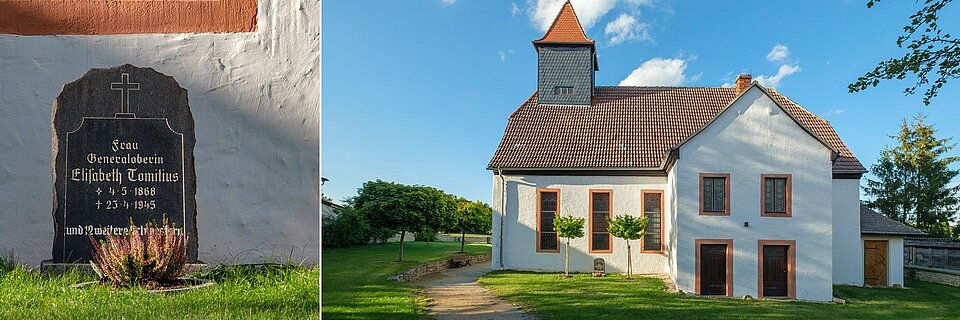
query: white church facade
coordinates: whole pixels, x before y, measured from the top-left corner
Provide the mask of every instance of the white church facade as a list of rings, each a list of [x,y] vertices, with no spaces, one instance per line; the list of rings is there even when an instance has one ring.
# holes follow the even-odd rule
[[[554,212],[585,218],[585,237],[571,240],[570,269],[591,272],[594,258],[604,258],[607,272],[626,272],[627,242],[610,236],[606,219],[623,214],[648,217],[650,222],[641,243],[632,245],[634,273],[666,273],[682,291],[702,295],[770,297],[822,301],[831,301],[833,284],[903,285],[901,233],[861,235],[859,180],[866,171],[828,123],[780,93],[751,81],[750,75],[740,75],[734,88],[594,86],[594,72],[598,70],[595,43],[586,37],[568,1],[544,37],[533,42],[539,56],[538,90],[510,115],[505,133],[487,169],[493,171],[493,269],[563,271],[563,247],[552,227]],[[871,245],[865,266],[864,241],[888,241],[881,254]],[[875,266],[870,254],[885,256],[884,266]],[[881,284],[875,272],[883,273]]]

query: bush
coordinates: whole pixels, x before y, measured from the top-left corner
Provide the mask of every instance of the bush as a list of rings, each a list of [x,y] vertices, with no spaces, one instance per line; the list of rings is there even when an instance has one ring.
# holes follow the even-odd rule
[[[102,279],[122,287],[140,286],[151,287],[174,283],[184,275],[184,268],[187,261],[186,248],[186,236],[176,234],[174,229],[168,224],[164,223],[162,228],[155,228],[151,222],[139,228],[131,224],[131,232],[127,235],[107,235],[106,240],[96,241],[92,236],[88,236],[94,247],[93,266]]]
[[[426,230],[424,231],[415,233],[414,238],[415,241],[432,242],[438,241],[437,240],[438,232],[431,230]]]
[[[322,246],[325,248],[340,248],[367,244],[372,240],[378,240],[381,236],[376,232],[381,231],[372,229],[366,219],[355,210],[349,207],[344,207],[338,211],[338,215],[331,217],[324,217],[322,220]],[[393,234],[385,236],[388,238]]]

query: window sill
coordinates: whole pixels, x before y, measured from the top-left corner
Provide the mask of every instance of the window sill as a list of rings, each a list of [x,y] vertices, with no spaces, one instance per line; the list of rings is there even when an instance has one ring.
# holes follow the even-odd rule
[[[785,218],[790,218],[792,217],[792,213],[788,212],[789,213],[770,213],[762,212],[760,216],[763,217]]]
[[[730,213],[728,212],[700,212],[699,215],[702,216],[730,216]]]

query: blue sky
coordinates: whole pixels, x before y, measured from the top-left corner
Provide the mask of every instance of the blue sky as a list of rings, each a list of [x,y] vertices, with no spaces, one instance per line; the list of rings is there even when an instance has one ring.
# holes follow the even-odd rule
[[[376,179],[432,186],[453,194],[490,203],[493,173],[484,170],[499,142],[509,116],[536,88],[536,55],[530,41],[540,37],[559,7],[553,0],[490,1],[486,0],[426,0],[422,1],[325,1],[322,10],[322,123],[321,174],[330,180],[323,188],[324,194],[338,201],[354,194],[363,182]],[[947,84],[929,106],[923,106],[920,94],[905,97],[902,91],[912,81],[890,81],[860,93],[847,93],[847,85],[884,59],[903,55],[894,42],[917,5],[910,1],[885,1],[868,10],[864,1],[740,1],[734,2],[631,0],[586,0],[572,2],[588,36],[598,42],[599,64],[596,85],[640,84],[692,86],[720,86],[731,83],[738,73],[750,73],[765,86],[774,87],[809,110],[828,120],[859,159],[869,167],[896,131],[901,120],[922,110],[943,136],[960,136],[960,79]],[[940,26],[960,34],[960,20],[943,20]],[[960,5],[952,5],[940,17],[960,17]]]

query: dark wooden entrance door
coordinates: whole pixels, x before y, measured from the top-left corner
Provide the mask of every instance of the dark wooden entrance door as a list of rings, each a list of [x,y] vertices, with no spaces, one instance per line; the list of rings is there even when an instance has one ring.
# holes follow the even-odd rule
[[[767,297],[784,297],[788,296],[788,267],[789,263],[787,254],[789,247],[781,245],[763,245],[763,255],[762,296]]]
[[[874,286],[887,286],[887,262],[888,242],[885,240],[864,240],[864,284]]]
[[[726,256],[727,245],[723,244],[702,244],[700,250],[700,295],[726,295],[726,278],[727,254]]]

